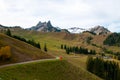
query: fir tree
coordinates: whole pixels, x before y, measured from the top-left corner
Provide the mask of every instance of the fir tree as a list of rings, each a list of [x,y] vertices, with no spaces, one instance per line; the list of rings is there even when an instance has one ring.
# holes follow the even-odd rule
[[[64,45],[64,49],[68,48],[66,47],[68,46]]]
[[[44,51],[47,52],[47,47],[45,43],[44,47]]]
[[[7,28],[6,35],[11,36],[11,32],[9,28],[8,30]]]
[[[68,46],[66,49],[66,53],[69,54],[70,52],[70,50]]]
[[[61,49],[63,49],[63,44],[61,44]]]

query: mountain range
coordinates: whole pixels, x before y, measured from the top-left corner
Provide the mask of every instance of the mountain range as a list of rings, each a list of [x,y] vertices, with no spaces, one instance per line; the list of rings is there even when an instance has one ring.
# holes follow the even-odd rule
[[[43,32],[63,32],[76,33],[81,33],[85,31],[88,31],[98,35],[101,34],[106,34],[111,32],[106,28],[102,26],[99,26],[99,25],[89,29],[85,29],[77,27],[73,27],[66,29],[62,29],[58,27],[54,27],[51,23],[50,21],[46,22],[42,22],[40,21],[37,25],[30,28],[27,28],[27,30],[33,30]]]
[[[58,27],[54,27],[51,23],[51,21],[45,22],[43,22],[39,21],[36,26],[32,26],[32,27],[25,29],[28,30],[32,30],[42,32],[61,32],[74,33],[81,33],[87,31],[93,33],[97,35],[103,34],[107,34],[111,32],[106,28],[102,26],[99,25],[89,29],[85,29],[77,27],[73,27],[66,29],[62,29]],[[0,25],[0,29],[1,31],[5,29],[10,28],[12,30],[16,30],[23,29],[19,26],[8,27],[6,26]]]

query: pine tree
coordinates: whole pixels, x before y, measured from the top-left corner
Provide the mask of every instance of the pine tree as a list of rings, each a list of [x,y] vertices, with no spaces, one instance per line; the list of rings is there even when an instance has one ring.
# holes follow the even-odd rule
[[[61,44],[61,49],[63,49],[63,44]]]
[[[8,30],[7,28],[6,35],[11,36],[11,32],[9,28]]]
[[[41,49],[40,43],[37,43],[37,48]]]
[[[70,52],[70,50],[68,46],[66,49],[66,53],[69,54]]]
[[[87,69],[89,72],[93,72],[93,68],[94,64],[93,57],[89,56],[88,55],[86,66],[87,64]]]
[[[44,47],[44,51],[47,52],[47,47],[45,43]]]
[[[64,45],[64,49],[68,48],[66,47],[68,46]]]

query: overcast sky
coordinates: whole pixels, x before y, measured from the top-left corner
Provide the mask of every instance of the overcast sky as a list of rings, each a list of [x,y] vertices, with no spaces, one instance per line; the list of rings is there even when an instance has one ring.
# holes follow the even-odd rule
[[[27,28],[36,25],[39,21],[43,21],[42,22],[50,20],[53,26],[63,28],[77,27],[84,28],[88,28],[93,27],[97,25],[100,25],[105,27],[109,29],[110,31],[115,32],[120,32],[120,0],[0,0],[0,24],[7,26],[16,26],[14,25],[20,26],[24,28]]]

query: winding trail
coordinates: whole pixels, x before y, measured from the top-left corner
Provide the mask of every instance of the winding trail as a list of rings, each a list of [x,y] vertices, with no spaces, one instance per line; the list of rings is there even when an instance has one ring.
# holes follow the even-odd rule
[[[58,59],[55,58],[51,58],[53,59],[42,59],[29,61],[16,63],[9,64],[1,65],[0,68],[2,68],[12,66],[20,64],[24,64],[36,62],[43,61],[56,60]]]

